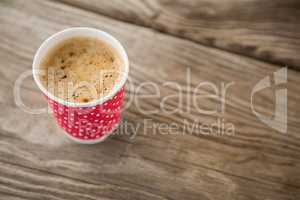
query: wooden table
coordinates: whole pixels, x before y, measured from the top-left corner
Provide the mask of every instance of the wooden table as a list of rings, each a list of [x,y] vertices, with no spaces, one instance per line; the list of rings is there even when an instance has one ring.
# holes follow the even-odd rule
[[[205,0],[89,0],[85,1],[75,0],[49,1],[45,0],[0,0],[0,190],[0,200],[25,199],[35,200],[39,199],[70,200],[81,199],[129,199],[171,199],[211,199],[230,200],[234,199],[281,200],[300,199],[300,73],[296,70],[300,69],[300,2],[296,0],[250,0],[246,1],[228,0],[217,1]],[[124,113],[122,123],[135,125],[129,135],[117,134],[102,144],[87,146],[76,144],[67,139],[50,114],[35,115],[26,113],[15,104],[13,89],[15,82],[22,73],[31,69],[33,55],[43,40],[59,30],[76,26],[85,26],[98,28],[106,31],[117,37],[127,49],[131,63],[130,79],[132,83],[126,89],[128,102],[130,96],[139,97],[139,105],[132,103]],[[257,118],[251,109],[251,92],[257,83],[268,75],[274,84],[274,73],[287,65],[287,83],[281,84],[278,89],[287,89],[287,133],[282,133],[270,127]],[[200,82],[207,82],[221,88],[221,83],[234,83],[227,91],[224,112],[220,112],[221,102],[213,97],[200,99],[198,103],[205,110],[219,109],[211,114],[196,111],[189,99],[183,98],[183,111],[170,114],[161,110],[160,104],[166,96],[176,94],[176,86],[164,85],[166,81],[177,82],[183,89],[183,96],[187,97]],[[271,117],[274,111],[276,86],[272,89],[268,88],[256,94],[254,101],[256,111],[264,116]],[[39,109],[47,104],[31,78],[27,78],[23,83],[21,96],[26,105]],[[235,129],[234,135],[221,135],[215,130],[210,134],[199,134],[199,129],[185,128],[187,124],[213,124],[218,118],[233,124]],[[179,126],[166,134],[145,125],[145,119],[152,125],[173,124]],[[146,82],[151,82],[157,85],[161,95],[157,97],[145,98],[144,94],[154,94],[154,88],[149,85],[137,91],[138,86]],[[174,97],[165,100],[166,109],[178,109],[178,99]],[[215,91],[210,87],[202,87],[201,94],[211,94]],[[141,112],[138,106],[146,110],[157,110],[152,114]],[[186,83],[186,73],[190,73],[191,83]]]

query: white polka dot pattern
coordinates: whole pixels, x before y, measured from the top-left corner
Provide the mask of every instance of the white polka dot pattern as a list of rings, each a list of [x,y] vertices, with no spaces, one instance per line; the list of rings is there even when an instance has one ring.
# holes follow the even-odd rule
[[[60,126],[71,136],[81,140],[91,140],[98,139],[111,131],[115,125],[119,122],[120,118],[120,110],[123,103],[124,86],[114,97],[100,105],[95,106],[91,107],[70,107],[63,105],[48,98],[48,102],[50,106],[54,111],[54,115]]]

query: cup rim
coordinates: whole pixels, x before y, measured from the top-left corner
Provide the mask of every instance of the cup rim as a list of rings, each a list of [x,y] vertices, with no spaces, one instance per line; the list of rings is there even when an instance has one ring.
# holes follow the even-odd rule
[[[117,39],[110,34],[104,31],[95,28],[85,27],[73,27],[71,28],[67,28],[52,35],[45,40],[41,45],[36,52],[33,60],[32,69],[33,77],[40,90],[50,99],[68,107],[90,107],[102,104],[103,103],[112,98],[121,90],[128,78],[129,68],[129,59],[124,47],[122,45]],[[50,50],[48,46],[52,43],[52,41],[67,33],[75,32],[79,32],[81,31],[86,31],[95,33],[99,38],[107,43],[112,46],[112,42],[113,43],[118,46],[118,49],[115,48],[121,57],[121,58],[124,63],[124,72],[122,71],[121,75],[117,83],[115,83],[113,87],[107,95],[101,97],[94,100],[90,102],[84,103],[70,102],[58,97],[51,93],[45,88],[41,82],[38,77],[38,65],[39,65],[38,61],[41,56],[42,52]],[[104,39],[105,36],[108,40]]]

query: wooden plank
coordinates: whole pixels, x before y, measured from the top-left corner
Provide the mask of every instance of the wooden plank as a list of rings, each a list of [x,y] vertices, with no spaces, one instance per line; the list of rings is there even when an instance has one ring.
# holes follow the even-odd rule
[[[93,11],[114,18],[128,22],[150,27],[159,31],[188,39],[209,46],[215,47],[240,54],[250,56],[261,60],[278,64],[283,67],[285,65],[300,69],[300,40],[299,36],[300,32],[300,5],[298,0],[267,0],[262,2],[259,0],[249,0],[245,1],[229,0],[216,1],[206,0],[169,0],[165,1],[157,0],[130,0],[126,1],[120,0],[101,1],[95,0],[89,0],[85,1],[77,0],[58,0],[69,4]]]
[[[156,33],[148,29],[126,24],[61,4],[44,1],[25,1],[15,0],[0,4],[0,21],[1,27],[0,58],[1,62],[0,73],[0,95],[2,115],[0,115],[0,157],[2,161],[26,166],[88,181],[95,184],[105,183],[153,194],[159,199],[263,199],[299,199],[299,112],[299,72],[288,70],[288,121],[289,125],[287,134],[281,134],[264,125],[251,113],[249,96],[252,88],[261,79],[277,70],[276,66],[202,46],[183,40]],[[30,70],[33,54],[42,41],[54,32],[69,26],[91,26],[105,30],[118,37],[125,45],[129,53],[131,64],[130,76],[134,81],[134,87],[145,81],[157,83],[163,95],[174,93],[174,89],[162,86],[162,80],[178,82],[185,86],[185,71],[187,66],[191,67],[192,87],[203,81],[209,81],[217,84],[235,81],[235,85],[228,94],[226,112],[222,117],[236,126],[236,136],[209,136],[197,135],[197,131],[179,130],[177,135],[153,134],[153,129],[138,130],[138,134],[133,141],[126,135],[117,136],[101,145],[87,146],[76,145],[69,142],[49,115],[32,115],[25,113],[13,104],[12,90],[14,82],[23,71]],[[196,119],[203,124],[208,124],[216,120],[221,114],[207,115],[195,112],[174,114],[159,113],[148,116],[140,112],[134,104],[124,114],[124,120],[137,126],[148,118],[158,123],[167,123],[176,122],[182,129],[184,117],[190,122]],[[24,82],[24,98],[28,104],[43,105],[43,101],[33,81]],[[256,110],[267,114],[271,113],[274,104],[271,92],[259,94],[256,100]],[[142,99],[142,105],[146,108],[159,108],[160,99]],[[216,104],[215,100],[205,99],[200,103],[212,109]],[[176,107],[176,99],[167,103],[172,108]],[[129,87],[128,92],[137,96]]]
[[[1,199],[25,199],[36,200],[41,199],[64,200],[80,200],[85,199],[92,200],[96,199],[107,200],[120,199],[124,200],[139,199],[161,199],[152,194],[124,187],[117,187],[117,186],[104,183],[94,184],[87,181],[83,181],[65,176],[57,175],[42,171],[6,163],[0,163],[0,174],[1,178],[0,183],[0,195]]]
[[[127,153],[131,145],[114,139],[107,142],[102,145],[96,145],[85,148],[79,145],[73,145],[66,142],[61,146],[49,149],[49,144],[45,139],[39,144],[34,144],[26,142],[18,142],[20,139],[11,135],[6,135],[1,132],[1,162],[6,163],[11,161],[20,163],[30,167],[34,167],[33,172],[24,173],[17,172],[22,170],[29,171],[23,167],[3,167],[6,164],[1,164],[3,171],[1,171],[0,176],[3,181],[0,185],[0,194],[5,191],[11,194],[17,194],[23,197],[31,197],[36,196],[36,199],[43,199],[47,196],[54,196],[52,192],[48,195],[34,187],[29,185],[28,182],[40,183],[41,187],[46,188],[50,191],[56,191],[58,186],[61,190],[57,192],[61,199],[80,199],[79,192],[83,196],[92,196],[107,197],[103,199],[216,199],[229,199],[242,197],[244,199],[255,199],[259,200],[262,197],[266,199],[296,199],[300,196],[298,190],[294,188],[281,188],[276,184],[267,184],[254,181],[232,175],[195,166],[190,166],[186,169],[171,165],[139,157],[129,157],[120,152],[125,148]],[[36,171],[37,168],[51,172],[40,173]],[[55,137],[64,138],[57,131]],[[65,190],[67,194],[60,194]],[[24,187],[18,188],[21,183]],[[72,186],[75,190],[69,191]],[[17,145],[13,147],[12,142]],[[81,190],[77,189],[82,186]]]

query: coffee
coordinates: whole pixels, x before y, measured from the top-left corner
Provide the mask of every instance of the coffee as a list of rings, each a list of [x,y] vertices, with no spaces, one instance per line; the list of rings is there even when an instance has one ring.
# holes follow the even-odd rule
[[[120,77],[124,64],[116,50],[105,42],[97,38],[87,37],[74,37],[65,40],[54,46],[46,55],[40,64],[39,68],[46,73],[43,73],[40,77],[42,83],[48,90],[51,93],[55,96],[63,99],[69,102],[86,103],[106,95],[110,92]]]

